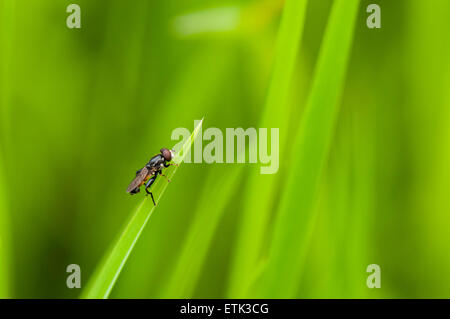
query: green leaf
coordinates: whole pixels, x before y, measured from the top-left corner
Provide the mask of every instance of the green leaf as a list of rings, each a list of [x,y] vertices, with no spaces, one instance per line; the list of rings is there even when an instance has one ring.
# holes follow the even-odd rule
[[[192,298],[194,290],[201,274],[202,267],[205,263],[208,252],[215,234],[218,229],[219,224],[228,204],[232,198],[236,185],[239,185],[239,180],[242,176],[243,165],[241,165],[227,173],[225,177],[218,179],[216,175],[211,175],[205,185],[199,205],[184,242],[173,272],[161,296],[163,298]]]
[[[322,172],[328,156],[339,109],[339,103],[343,88],[353,37],[359,0],[335,0],[322,45],[311,91],[298,133],[292,149],[292,157],[294,161],[288,178],[275,225],[273,237],[269,251],[269,257],[265,271],[259,283],[257,292],[264,297],[278,298],[283,297],[295,297],[298,290],[310,236],[313,230],[316,215],[314,210]]]
[[[0,189],[0,298],[6,298],[11,297],[11,253],[10,226],[9,198],[7,192],[7,186],[4,173],[6,172],[5,166],[7,151],[11,151],[11,120],[10,122],[12,104],[11,99],[11,78],[13,73],[12,68],[12,62],[14,41],[15,3],[12,1],[0,1],[0,45],[2,48],[0,51],[0,123]]]
[[[119,238],[104,257],[88,283],[81,296],[81,298],[97,299],[102,298],[107,298],[115,284],[120,273],[149,219],[157,206],[154,206],[150,197],[146,196],[139,205],[133,214],[130,220],[125,227]],[[203,120],[202,118],[189,139],[185,142],[180,151],[177,152],[174,161],[181,164],[186,155],[189,154],[192,145],[200,130]],[[159,202],[168,185],[167,181],[162,178],[158,178],[152,188],[156,203]],[[173,177],[178,167],[171,166],[165,173],[170,180]]]
[[[6,298],[10,297],[10,262],[11,264],[10,255],[9,225],[9,219],[6,200],[4,183],[3,166],[2,159],[0,153],[0,298]]]
[[[267,232],[267,228],[272,212],[273,203],[277,189],[277,183],[280,178],[280,174],[262,175],[259,170],[252,170],[249,179],[249,185],[246,192],[242,221],[235,247],[235,254],[232,264],[228,293],[230,298],[241,298],[246,296],[249,287],[254,277],[254,271],[264,245]],[[288,137],[287,127],[289,126],[291,106],[288,102],[288,98],[297,55],[301,40],[304,23],[307,0],[288,0],[285,5],[281,22],[278,33],[273,71],[264,111],[259,126],[263,128],[280,128],[279,153],[284,154],[284,150]]]

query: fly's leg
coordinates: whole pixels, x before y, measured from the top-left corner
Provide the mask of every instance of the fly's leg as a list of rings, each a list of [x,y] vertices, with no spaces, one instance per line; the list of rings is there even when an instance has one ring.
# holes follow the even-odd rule
[[[172,181],[165,175],[161,173],[160,174],[160,175],[165,177],[169,183],[170,182]]]
[[[172,163],[164,163],[164,167],[168,168],[168,167],[173,165],[174,166],[178,167],[179,165],[180,164]]]
[[[140,189],[141,188],[137,187],[129,193],[131,194],[133,194],[131,195],[136,194],[140,192]]]
[[[157,172],[154,176],[147,181],[145,188],[146,193],[151,195],[152,200],[155,206],[156,206],[156,205],[152,192],[151,193],[148,189],[154,182],[157,176]]]
[[[156,205],[152,192],[149,192],[151,196],[152,200],[154,204],[155,207]]]

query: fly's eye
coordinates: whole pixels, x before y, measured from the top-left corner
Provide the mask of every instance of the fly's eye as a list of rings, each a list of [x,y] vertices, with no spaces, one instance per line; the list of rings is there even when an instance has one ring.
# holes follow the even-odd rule
[[[171,161],[172,157],[172,153],[170,152],[171,151],[165,148],[163,148],[160,150],[163,156],[166,161]]]

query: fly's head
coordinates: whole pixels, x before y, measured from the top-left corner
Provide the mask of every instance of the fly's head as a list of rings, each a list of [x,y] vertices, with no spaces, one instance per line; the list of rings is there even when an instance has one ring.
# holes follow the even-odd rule
[[[166,148],[162,148],[160,151],[162,155],[164,158],[165,162],[170,162],[172,160],[173,156],[173,151],[170,150]]]

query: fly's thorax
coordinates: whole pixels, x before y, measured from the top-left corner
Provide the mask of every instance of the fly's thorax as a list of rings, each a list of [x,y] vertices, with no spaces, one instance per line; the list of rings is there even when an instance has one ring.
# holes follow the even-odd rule
[[[162,164],[164,164],[164,157],[160,154],[158,154],[151,158],[147,165],[147,167],[158,167]]]

